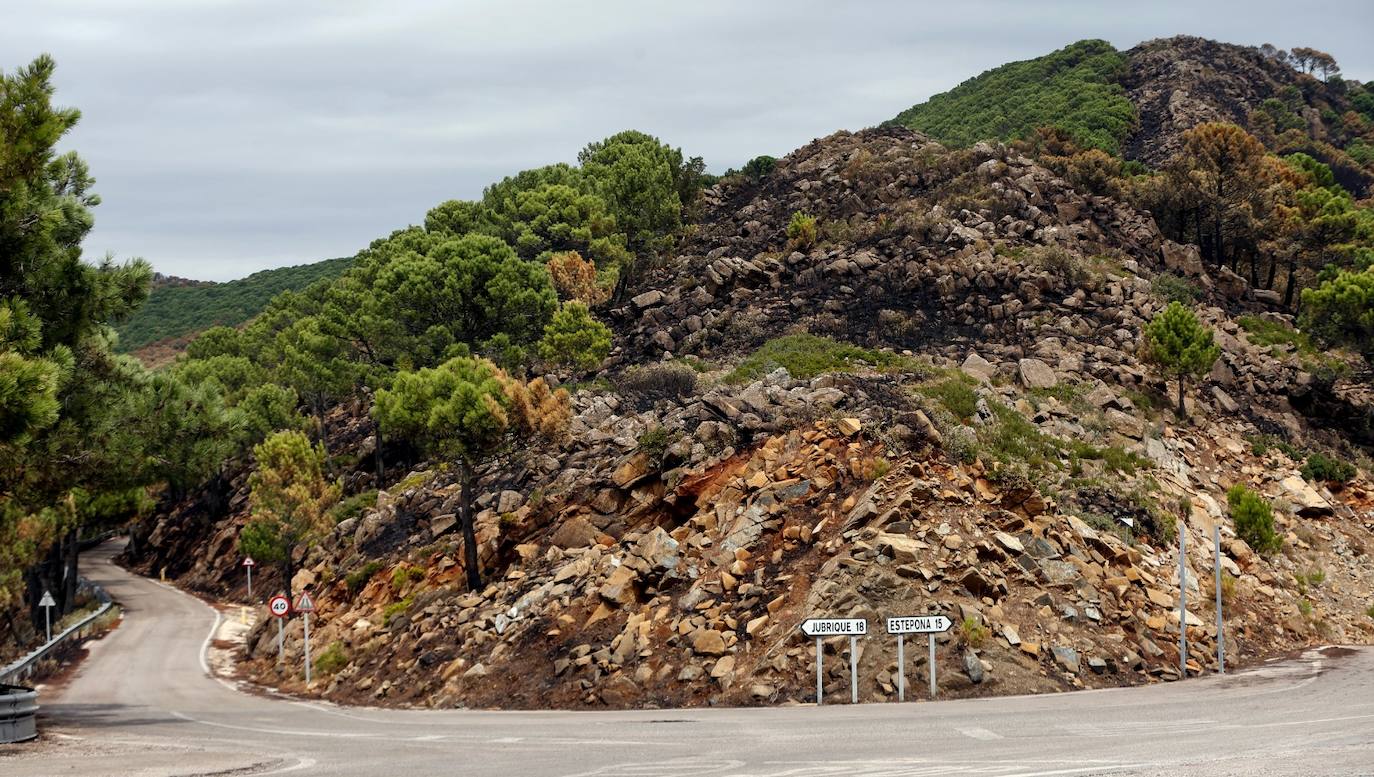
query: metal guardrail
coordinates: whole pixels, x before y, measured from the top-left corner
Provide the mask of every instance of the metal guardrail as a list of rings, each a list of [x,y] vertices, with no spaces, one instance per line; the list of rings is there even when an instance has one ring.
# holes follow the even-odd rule
[[[33,739],[37,737],[36,716],[38,708],[36,691],[25,687],[0,685],[0,744],[16,743]]]
[[[55,636],[48,642],[32,651],[27,655],[0,669],[0,684],[17,682],[31,677],[36,664],[74,637],[78,639],[86,637],[86,630],[98,619],[109,611],[113,605],[109,597],[103,589],[82,580],[83,586],[91,590],[101,605],[93,612]]]

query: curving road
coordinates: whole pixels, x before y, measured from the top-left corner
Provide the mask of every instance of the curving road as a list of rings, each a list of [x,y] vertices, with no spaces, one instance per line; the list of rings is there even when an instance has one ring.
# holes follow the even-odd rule
[[[0,772],[8,776],[260,774],[414,777],[420,775],[767,777],[970,775],[1041,777],[1056,775],[1374,775],[1374,649],[1326,649],[1233,675],[1151,687],[1042,696],[928,703],[776,708],[609,712],[493,712],[354,709],[250,695],[206,674],[203,652],[218,617],[208,605],[164,585],[131,575],[109,561],[116,549],[108,545],[89,554],[85,569],[126,609],[123,624],[98,644],[70,683],[46,697],[45,738],[40,743],[0,750]]]

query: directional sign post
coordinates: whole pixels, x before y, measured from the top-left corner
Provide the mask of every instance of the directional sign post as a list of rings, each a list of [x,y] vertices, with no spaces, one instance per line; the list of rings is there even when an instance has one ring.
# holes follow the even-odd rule
[[[850,636],[851,703],[857,704],[857,653],[856,642],[857,636],[867,635],[867,621],[863,619],[807,619],[801,625],[801,629],[804,634],[815,638],[816,650],[816,660],[817,706],[823,704],[823,638],[827,636]]]
[[[886,620],[887,633],[898,636],[898,655],[899,677],[898,687],[899,701],[904,701],[905,681],[904,634],[927,634],[929,638],[929,676],[930,694],[933,699],[936,694],[935,634],[946,632],[953,624],[948,617],[943,615],[932,615],[928,616],[890,617]]]
[[[290,601],[285,595],[275,595],[269,602],[269,611],[276,619],[278,623],[278,665],[284,661],[284,621],[290,613],[291,607]]]
[[[1179,661],[1180,675],[1182,679],[1187,679],[1187,665],[1186,576],[1186,525],[1180,522],[1178,530],[1179,540],[1179,601],[1180,639],[1179,643],[1180,657]]]
[[[45,590],[39,604],[45,611],[46,642],[51,642],[51,608],[57,605],[50,592]]]
[[[253,595],[252,590],[252,572],[257,563],[251,556],[247,556],[242,563],[242,565],[245,569],[247,577],[247,590],[249,598],[251,599]]]
[[[1223,625],[1222,594],[1222,576],[1220,526],[1218,522],[1214,527],[1214,548],[1215,552],[1214,577],[1217,639],[1217,648],[1218,670],[1221,675],[1225,673],[1224,629]]]
[[[304,617],[304,648],[305,680],[307,688],[311,682],[311,667],[309,633],[310,614],[316,610],[309,592],[305,591],[301,595],[296,604],[296,611],[302,613]]]

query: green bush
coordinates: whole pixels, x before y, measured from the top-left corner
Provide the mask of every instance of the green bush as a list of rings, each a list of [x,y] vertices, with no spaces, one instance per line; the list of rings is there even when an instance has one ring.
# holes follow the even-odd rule
[[[394,569],[392,574],[391,585],[393,592],[400,593],[410,582],[417,582],[424,579],[425,571],[422,567],[400,564]]]
[[[345,582],[350,593],[355,593],[367,584],[368,581],[384,566],[381,562],[375,561],[369,561],[361,568],[347,574],[345,578]]]
[[[345,520],[358,517],[371,507],[375,506],[378,492],[375,488],[345,498],[333,507],[329,513],[334,523],[338,524]]]
[[[657,426],[641,434],[637,441],[639,450],[645,452],[654,460],[661,459],[665,451],[672,441],[672,437],[668,429],[662,426]]]
[[[964,421],[973,417],[976,412],[978,397],[973,388],[974,380],[961,373],[954,373],[943,379],[920,386],[918,392],[938,402],[958,420]]]
[[[1353,479],[1356,473],[1356,469],[1353,464],[1337,458],[1328,456],[1320,452],[1314,452],[1308,457],[1306,462],[1301,469],[1301,473],[1304,478],[1311,481],[1320,481],[1338,483],[1346,483]]]
[[[1274,553],[1281,547],[1282,541],[1275,533],[1272,508],[1259,494],[1241,484],[1235,484],[1228,492],[1228,506],[1238,536],[1257,552],[1266,555]]]
[[[804,249],[809,248],[815,244],[818,234],[817,221],[815,217],[800,211],[792,213],[787,229],[788,243],[790,247]]]
[[[384,626],[389,627],[391,623],[397,616],[405,613],[410,607],[414,601],[413,597],[407,597],[385,607],[383,611],[383,622]]]
[[[989,635],[989,629],[976,618],[969,617],[962,620],[959,626],[959,635],[962,642],[969,647],[977,649],[985,642]]]
[[[1158,298],[1168,302],[1176,301],[1186,305],[1190,305],[1197,301],[1201,295],[1201,290],[1197,284],[1181,276],[1170,273],[1159,273],[1151,280],[1151,293]]]
[[[915,369],[914,363],[895,354],[865,349],[851,344],[809,334],[794,334],[768,341],[723,378],[724,382],[737,385],[752,382],[780,367],[784,367],[795,380],[809,380],[821,374],[850,371],[865,366],[882,370]]]
[[[1310,356],[1318,353],[1318,349],[1306,333],[1292,328],[1281,322],[1256,316],[1242,316],[1237,319],[1237,324],[1247,332],[1247,338],[1256,345],[1267,347],[1283,345],[1291,346],[1297,353]]]
[[[314,667],[320,674],[334,674],[348,665],[349,661],[348,657],[344,652],[342,642],[335,641],[314,659]]]

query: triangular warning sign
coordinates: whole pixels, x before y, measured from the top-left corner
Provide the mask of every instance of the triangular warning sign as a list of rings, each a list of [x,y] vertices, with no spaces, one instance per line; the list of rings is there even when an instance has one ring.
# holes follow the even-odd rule
[[[242,563],[242,566],[247,567],[253,567],[257,565],[257,563],[251,556],[247,556]]]
[[[315,612],[315,606],[309,592],[302,592],[296,604],[295,608],[297,612]]]
[[[45,607],[52,607],[56,606],[55,600],[49,591],[44,591],[43,595],[38,606]]]

